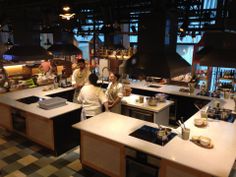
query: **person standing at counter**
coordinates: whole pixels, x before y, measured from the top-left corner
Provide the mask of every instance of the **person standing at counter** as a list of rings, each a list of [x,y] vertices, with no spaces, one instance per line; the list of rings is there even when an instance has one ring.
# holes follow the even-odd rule
[[[47,73],[52,69],[51,62],[47,59],[46,59],[40,64],[39,69],[39,70],[46,74]]]
[[[105,111],[109,111],[108,106],[108,100],[103,91],[100,87],[97,86],[97,82],[98,78],[96,74],[90,74],[88,80],[90,81],[84,85],[81,90],[78,97],[78,103],[81,103],[82,105],[82,111],[81,118],[82,120],[88,118],[92,117],[102,112],[103,104],[105,108]]]
[[[79,59],[77,65],[78,63],[78,68],[73,71],[72,78],[72,84],[75,89],[74,97],[73,98],[73,102],[77,102],[77,98],[81,89],[88,80],[88,77],[91,73],[89,69],[90,68],[87,68],[85,64],[85,60],[83,59]]]
[[[123,88],[122,84],[118,82],[120,75],[111,72],[109,76],[109,80],[110,82],[108,86],[106,91],[106,95],[108,99],[108,106],[111,112],[117,113],[121,113],[121,100],[123,96]]]

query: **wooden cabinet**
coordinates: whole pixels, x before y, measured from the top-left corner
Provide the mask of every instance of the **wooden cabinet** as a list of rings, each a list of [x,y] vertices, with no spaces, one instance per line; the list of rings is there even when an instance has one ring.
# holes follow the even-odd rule
[[[124,146],[120,144],[98,136],[88,133],[82,131],[81,134],[81,161],[83,165],[91,167],[108,175],[112,177],[124,177],[125,175],[125,150]]]
[[[186,167],[176,163],[177,162],[173,162],[163,159],[161,161],[161,166],[159,174],[160,177],[212,177],[212,176],[207,174],[191,168]]]
[[[26,136],[34,141],[47,147],[52,150],[54,150],[54,142],[53,125],[53,121],[49,119],[44,118],[33,114],[27,113],[26,118]]]
[[[154,112],[142,109],[137,108],[124,105],[122,105],[122,114],[128,116],[139,119],[150,122],[154,122]]]
[[[12,126],[11,111],[11,107],[0,104],[1,115],[0,120],[0,126],[1,126],[9,130],[12,130]]]

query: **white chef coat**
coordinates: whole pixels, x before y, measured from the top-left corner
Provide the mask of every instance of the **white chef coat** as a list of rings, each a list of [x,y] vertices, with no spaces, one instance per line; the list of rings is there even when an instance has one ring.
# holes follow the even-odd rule
[[[102,112],[102,106],[105,102],[109,101],[108,100],[103,91],[100,87],[97,87],[93,85],[88,83],[89,84],[84,85],[81,89],[78,98],[78,102],[81,103],[82,103],[83,110],[86,116],[94,116]]]

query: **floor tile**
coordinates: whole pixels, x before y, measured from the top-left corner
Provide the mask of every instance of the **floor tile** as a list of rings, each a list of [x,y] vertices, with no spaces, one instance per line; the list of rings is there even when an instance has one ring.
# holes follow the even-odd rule
[[[59,169],[65,166],[70,163],[68,160],[65,160],[62,158],[57,160],[50,164],[53,165],[55,167]]]
[[[54,173],[54,175],[58,176],[59,177],[68,177],[76,173],[76,172],[68,168],[64,167],[65,168],[62,168]]]
[[[5,174],[9,174],[23,167],[23,165],[18,163],[19,162],[16,162],[12,163],[8,165],[1,169],[5,172]]]
[[[80,155],[79,154],[74,152],[70,152],[70,153],[63,157],[64,159],[69,161],[72,162],[76,160],[80,159]]]
[[[27,176],[28,177],[44,177],[36,172],[34,173],[33,173]]]
[[[43,157],[38,160],[34,162],[36,163],[33,163],[41,167],[47,166],[49,164],[53,162],[53,160],[49,158],[45,157]]]
[[[19,163],[25,166],[29,165],[29,164],[34,162],[38,160],[38,159],[31,155],[28,155],[18,160]]]
[[[15,171],[5,176],[6,177],[26,177],[28,176],[18,170],[16,171]]]
[[[7,163],[2,160],[0,160],[0,169],[4,168],[7,164],[8,166],[8,163]],[[1,175],[0,174],[0,176],[1,176]]]
[[[31,165],[24,166],[24,167],[20,169],[20,171],[27,175],[28,175],[35,172],[41,168],[37,165],[35,164],[29,164]]]
[[[20,149],[16,147],[12,146],[14,147],[11,147],[3,151],[1,151],[8,155],[11,155],[18,152],[19,150],[20,152]]]
[[[7,142],[3,139],[0,139],[0,145],[5,144]]]
[[[48,165],[44,167],[37,171],[37,173],[45,177],[49,176],[59,170],[55,167],[51,165]]]
[[[67,167],[68,167],[76,171],[78,171],[82,169],[82,164],[81,166],[80,159],[79,161],[78,159],[74,161],[67,165]]]
[[[3,161],[4,161],[9,164],[14,162],[22,158],[22,157],[15,153],[15,154],[10,155],[4,158],[3,157]]]

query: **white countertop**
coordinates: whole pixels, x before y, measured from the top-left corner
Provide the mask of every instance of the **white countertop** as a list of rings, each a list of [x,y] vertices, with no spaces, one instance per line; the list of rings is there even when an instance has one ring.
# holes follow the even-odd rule
[[[157,106],[152,106],[148,105],[147,100],[146,101],[147,96],[143,96],[144,98],[144,102],[142,103],[137,102],[137,99],[138,101],[140,95],[135,94],[131,94],[130,96],[123,97],[122,100],[122,104],[133,107],[146,110],[155,112],[159,112],[173,104],[174,104],[174,102],[169,100],[167,100],[164,102],[159,102],[158,101]]]
[[[81,105],[66,101],[67,104],[63,106],[56,108],[48,110],[43,109],[38,106],[38,103],[26,104],[16,101],[18,99],[31,96],[36,96],[48,99],[51,97],[47,96],[47,95],[68,91],[73,89],[72,87],[68,88],[59,88],[47,91],[43,91],[43,87],[38,87],[36,88],[28,89],[11,92],[10,92],[0,95],[0,103],[28,112],[42,117],[49,118],[49,119],[66,113],[76,110],[81,108]]]
[[[188,88],[186,87],[174,85],[162,84],[151,83],[143,82],[133,82],[130,84],[131,88],[144,90],[157,92],[169,94],[180,96],[190,97],[192,98],[196,98],[210,100],[213,98],[205,96],[197,95],[200,91],[199,89],[195,89],[194,93],[191,94],[187,92],[179,92],[180,88]],[[160,88],[147,87],[149,86],[147,85],[153,85],[160,86]]]
[[[236,121],[234,124],[221,121],[209,121],[208,127],[202,128],[194,127],[193,122],[194,118],[199,117],[199,112],[193,116],[185,123],[187,127],[191,128],[191,132],[190,136],[195,135],[202,135],[210,137],[213,141],[214,145],[214,149],[206,149],[195,144],[188,140],[182,140],[179,134],[172,141],[168,142],[165,146],[161,146],[129,136],[129,134],[143,125],[147,125],[157,127],[156,124],[109,112],[105,112],[94,117],[73,125],[76,128],[108,139],[122,144],[129,147],[136,149],[154,156],[169,160],[177,163],[209,174],[214,176],[227,177],[229,174],[236,157]],[[180,133],[179,129],[175,129],[174,132]]]

